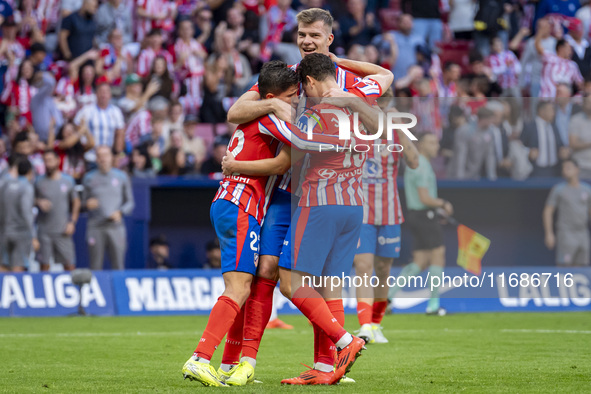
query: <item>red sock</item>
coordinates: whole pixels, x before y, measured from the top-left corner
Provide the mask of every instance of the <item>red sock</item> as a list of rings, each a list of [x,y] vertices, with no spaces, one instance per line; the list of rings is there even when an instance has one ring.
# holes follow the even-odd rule
[[[311,324],[313,325],[314,337],[314,363],[318,363],[319,351],[319,336],[322,331],[316,324]]]
[[[357,314],[360,326],[364,325],[365,324],[370,324],[372,321],[372,307],[370,304],[363,302],[358,302],[357,307]]]
[[[242,351],[243,343],[244,319],[245,311],[245,307],[243,306],[234,321],[227,334],[221,364],[238,364],[240,359],[240,355]]]
[[[251,290],[250,296],[246,303],[246,315],[244,329],[244,338],[248,339],[243,346],[243,356],[256,359],[262,337],[266,326],[269,321],[272,312],[273,302],[273,293],[277,283],[276,281],[271,280],[259,277],[255,277]]]
[[[373,303],[372,312],[372,323],[379,324],[381,323],[387,307],[387,301],[376,301]]]
[[[322,331],[320,331],[318,337],[318,358],[317,362],[319,362],[330,365],[333,365],[336,359],[336,355],[337,349],[335,343]],[[337,319],[337,321],[341,326],[344,325],[345,318],[342,300],[329,300],[331,301],[326,301],[326,303],[333,316]]]
[[[292,301],[297,308],[311,321],[319,326],[321,330],[325,332],[330,338],[335,343],[344,336],[347,332],[338,322],[331,313],[326,303],[317,291],[307,286],[302,286],[295,291],[292,298]]]
[[[214,352],[232,325],[236,317],[240,311],[239,305],[233,300],[226,296],[220,296],[212,309],[204,332],[195,351],[196,356],[210,360]]]

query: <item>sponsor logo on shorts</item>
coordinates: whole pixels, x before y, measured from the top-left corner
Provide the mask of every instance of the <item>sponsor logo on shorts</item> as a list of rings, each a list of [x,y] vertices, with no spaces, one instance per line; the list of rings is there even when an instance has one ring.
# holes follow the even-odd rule
[[[401,242],[400,241],[400,237],[388,238],[381,236],[379,236],[378,239],[378,243],[381,245],[392,244]]]

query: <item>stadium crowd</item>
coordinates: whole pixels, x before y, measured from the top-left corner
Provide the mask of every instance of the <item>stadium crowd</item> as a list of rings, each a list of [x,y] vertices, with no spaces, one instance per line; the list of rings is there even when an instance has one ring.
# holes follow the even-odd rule
[[[432,130],[441,138],[440,162],[435,165],[438,176],[460,179],[543,176],[559,176],[559,160],[573,154],[580,163],[585,178],[591,175],[591,140],[586,130],[591,109],[581,98],[591,92],[591,49],[588,44],[591,7],[576,0],[513,1],[509,0],[389,0],[349,0],[344,7],[332,0],[237,1],[233,0],[107,0],[0,0],[1,41],[0,46],[0,128],[0,170],[5,170],[11,153],[27,154],[37,175],[45,173],[41,154],[47,147],[58,151],[61,170],[80,183],[85,172],[96,167],[96,146],[107,145],[115,152],[115,166],[135,177],[199,174],[220,176],[220,163],[234,125],[226,123],[228,109],[236,99],[253,84],[263,62],[278,58],[292,65],[300,60],[295,16],[298,10],[316,6],[330,10],[335,18],[333,52],[340,56],[382,65],[394,71],[394,103],[398,109],[413,112],[420,118],[417,132]]]

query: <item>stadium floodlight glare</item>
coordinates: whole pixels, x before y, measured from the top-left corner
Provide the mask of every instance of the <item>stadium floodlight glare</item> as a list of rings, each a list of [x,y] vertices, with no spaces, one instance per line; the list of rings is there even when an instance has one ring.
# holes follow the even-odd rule
[[[76,269],[71,272],[72,283],[77,286],[80,294],[79,300],[80,300],[77,313],[73,314],[75,315],[86,316],[87,314],[83,308],[82,289],[84,285],[89,284],[92,279],[92,271],[89,269]]]

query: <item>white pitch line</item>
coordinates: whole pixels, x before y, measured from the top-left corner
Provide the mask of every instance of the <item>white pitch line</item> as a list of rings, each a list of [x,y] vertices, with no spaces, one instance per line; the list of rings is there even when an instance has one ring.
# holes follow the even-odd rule
[[[0,334],[0,338],[19,338],[21,337],[25,338],[44,337],[109,337],[132,336],[171,336],[194,335],[198,335],[203,332],[197,331],[185,332],[177,331],[172,331],[168,332],[121,332],[103,333],[105,332],[97,333],[83,333],[85,332],[77,333],[22,333]]]
[[[24,338],[47,337],[119,337],[142,336],[195,336],[203,333],[200,331],[178,331],[156,332],[141,332],[112,332],[108,333],[102,332],[95,333],[89,332],[67,333],[0,333],[0,338]],[[433,332],[462,333],[477,332],[496,331],[498,330],[474,329],[450,329],[445,328],[432,330],[418,329],[385,329],[384,331],[388,333],[398,334],[405,334]],[[500,329],[499,332],[504,333],[548,334],[591,334],[590,330],[564,330],[542,329]],[[309,331],[300,331],[301,335]],[[283,330],[277,332],[283,333]]]
[[[501,332],[514,333],[529,333],[552,334],[591,334],[591,331],[585,330],[562,330],[540,329],[502,329]]]

